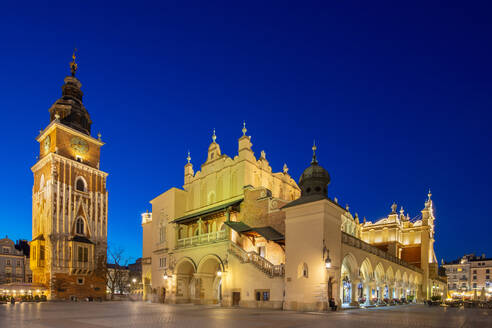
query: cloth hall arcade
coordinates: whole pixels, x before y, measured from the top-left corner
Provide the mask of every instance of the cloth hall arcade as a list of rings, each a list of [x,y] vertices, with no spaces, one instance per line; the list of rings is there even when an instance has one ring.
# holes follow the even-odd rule
[[[219,303],[226,306],[258,307],[305,311],[326,310],[331,299],[337,304],[354,306],[381,303],[389,299],[424,300],[440,293],[446,293],[446,280],[438,275],[438,268],[434,248],[435,219],[430,191],[419,216],[412,219],[394,203],[386,217],[373,222],[363,219],[338,204],[337,198],[329,198],[330,174],[317,162],[315,145],[311,162],[301,176],[298,183],[290,176],[288,168],[285,164],[282,172],[273,172],[264,152],[257,158],[253,152],[251,139],[244,125],[238,144],[238,153],[232,158],[222,153],[214,130],[206,160],[196,173],[189,154],[184,169],[184,188],[172,188],[151,200],[152,212],[142,214],[143,239],[142,280],[144,284],[144,298],[158,302],[208,304]]]

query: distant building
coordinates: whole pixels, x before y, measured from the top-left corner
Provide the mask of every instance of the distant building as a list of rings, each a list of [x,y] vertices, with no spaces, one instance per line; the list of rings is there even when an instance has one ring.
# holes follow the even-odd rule
[[[107,263],[107,293],[120,294],[128,295],[126,294],[137,295],[142,295],[143,291],[141,277],[142,279],[142,266],[141,257],[133,263],[126,265],[119,265],[111,263]]]
[[[485,253],[480,256],[475,256],[475,254],[466,254],[462,258],[443,264],[448,280],[448,290],[451,292],[459,292],[467,295],[467,292],[474,292],[475,290],[479,292],[483,289],[489,294],[492,294],[492,258],[486,258]]]
[[[19,240],[16,245],[10,238],[5,238],[0,240],[0,284],[4,284],[16,282],[20,282],[24,283],[28,282],[32,282],[32,273],[29,267],[29,247],[26,240]]]
[[[142,258],[138,258],[135,263],[130,264],[128,265],[130,282],[131,287],[130,288],[130,294],[135,295],[137,295],[140,299],[143,295],[142,272]]]

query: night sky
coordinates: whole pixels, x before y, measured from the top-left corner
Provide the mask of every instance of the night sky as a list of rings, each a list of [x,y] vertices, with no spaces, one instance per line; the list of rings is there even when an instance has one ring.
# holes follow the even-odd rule
[[[93,121],[93,137],[100,131],[105,145],[102,150],[101,169],[109,173],[109,242],[112,247],[123,247],[133,260],[141,255],[141,213],[151,208],[149,201],[172,186],[181,187],[188,149],[196,171],[205,160],[214,127],[223,153],[232,157],[237,154],[237,140],[241,135],[242,123],[245,119],[256,156],[264,149],[274,171],[280,172],[285,161],[295,181],[310,163],[313,138],[318,142],[318,159],[332,177],[328,195],[370,221],[387,215],[394,201],[414,218],[423,209],[429,186],[436,209],[436,257],[450,260],[471,252],[492,256],[489,216],[492,157],[491,152],[492,23],[490,2],[427,1],[412,7],[399,7],[403,3],[366,1],[308,1],[288,2],[244,1],[242,7],[235,1],[163,1],[99,2],[77,1],[20,3],[13,1],[0,7],[0,65],[1,153],[0,234],[15,239],[31,239],[32,171],[39,149],[35,136],[49,124],[49,107],[59,98],[74,47],[78,48],[78,74],[84,94],[84,101]]]

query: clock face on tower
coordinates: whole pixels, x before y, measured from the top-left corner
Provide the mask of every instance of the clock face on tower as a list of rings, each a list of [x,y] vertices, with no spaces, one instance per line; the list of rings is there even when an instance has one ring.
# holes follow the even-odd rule
[[[49,135],[44,139],[43,144],[43,148],[45,153],[48,153],[50,148],[51,142],[50,136]]]
[[[78,152],[83,154],[87,152],[89,148],[87,141],[78,137],[73,137],[71,140],[71,147]]]

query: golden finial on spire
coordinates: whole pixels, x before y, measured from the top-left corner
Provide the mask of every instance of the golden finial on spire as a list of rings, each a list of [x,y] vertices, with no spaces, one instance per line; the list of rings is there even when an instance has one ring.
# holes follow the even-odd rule
[[[316,146],[315,140],[313,140],[313,145],[312,149],[313,153],[312,162],[311,162],[312,164],[317,163],[316,154],[317,147]]]
[[[216,138],[215,129],[214,127],[213,132],[212,139],[214,143],[215,143],[217,136]]]
[[[75,52],[76,54],[77,49],[75,48],[73,52],[72,59],[73,59],[71,63],[70,61],[71,74],[74,78],[77,70],[78,65],[77,64],[75,61],[76,57]]]
[[[246,124],[244,120],[243,123],[243,129],[242,127],[243,136],[246,136],[247,129],[246,128]]]

